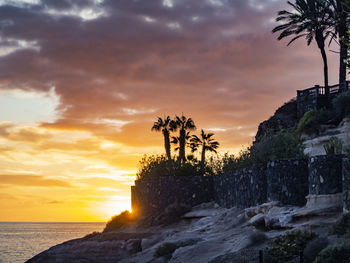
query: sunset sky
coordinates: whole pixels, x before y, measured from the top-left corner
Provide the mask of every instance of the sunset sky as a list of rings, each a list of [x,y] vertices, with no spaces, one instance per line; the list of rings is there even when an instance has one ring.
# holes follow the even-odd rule
[[[164,154],[162,135],[149,130],[157,116],[182,114],[193,118],[198,128],[213,132],[221,145],[220,152],[237,153],[242,146],[250,143],[256,132],[258,124],[272,115],[276,108],[296,95],[296,89],[304,89],[322,83],[322,60],[315,43],[308,47],[303,39],[286,48],[286,41],[279,42],[271,32],[277,12],[288,7],[285,0],[50,0],[0,0],[0,221],[104,221],[123,210],[130,208],[130,187],[133,183],[138,162],[143,154]],[[328,51],[330,63],[330,84],[337,83],[337,55]]]

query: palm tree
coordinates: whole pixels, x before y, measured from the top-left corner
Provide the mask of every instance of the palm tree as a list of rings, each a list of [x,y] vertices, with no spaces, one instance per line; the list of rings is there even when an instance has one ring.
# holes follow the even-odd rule
[[[294,8],[293,13],[285,10],[278,12],[278,16],[275,21],[284,23],[276,27],[271,31],[274,33],[281,31],[278,40],[294,35],[296,35],[289,41],[288,46],[293,42],[301,37],[305,37],[307,41],[307,45],[310,45],[313,39],[315,39],[322,56],[324,67],[324,83],[325,87],[328,87],[328,67],[327,58],[325,50],[325,41],[328,36],[334,34],[331,30],[331,18],[328,11],[329,3],[321,0],[295,0],[294,4],[288,1],[288,4]]]
[[[214,133],[205,133],[202,128],[200,138],[196,135],[192,135],[192,137],[190,141],[190,146],[192,150],[192,152],[196,151],[200,146],[202,146],[201,157],[201,164],[202,168],[204,168],[205,160],[205,155],[206,151],[217,153],[216,149],[219,147],[219,142],[215,141],[212,137],[214,136]]]
[[[350,9],[350,0],[326,0],[329,1],[329,7],[328,12],[329,11],[333,21],[334,36],[332,38],[338,36],[338,41],[340,46],[339,59],[339,83],[342,83],[346,81],[346,62],[348,49],[347,44],[348,40],[348,36],[347,32],[349,25],[349,20],[348,16]]]
[[[179,157],[180,161],[184,163],[186,160],[185,149],[187,141],[189,138],[189,131],[195,130],[197,128],[196,127],[193,120],[182,115],[181,117],[177,116],[175,118],[174,123],[176,124],[176,128],[179,128],[179,136],[177,137],[173,137],[173,141],[172,142],[176,144],[178,143],[179,145]]]
[[[159,119],[155,122],[154,123],[152,127],[152,131],[162,131],[164,138],[164,143],[166,154],[169,161],[171,159],[171,155],[170,136],[170,131],[174,131],[176,130],[176,126],[174,121],[171,120],[169,116],[168,116],[163,119],[160,117],[157,118]]]

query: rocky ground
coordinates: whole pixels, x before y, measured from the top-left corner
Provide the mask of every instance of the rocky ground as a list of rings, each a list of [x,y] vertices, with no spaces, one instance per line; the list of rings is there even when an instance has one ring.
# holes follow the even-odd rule
[[[235,208],[228,209],[220,207],[213,203],[206,203],[195,207],[177,222],[167,226],[154,226],[150,227],[134,226],[121,229],[117,232],[102,233],[95,233],[82,238],[69,241],[55,246],[39,254],[26,262],[31,263],[61,263],[77,262],[75,263],[102,262],[106,263],[113,262],[190,262],[194,263],[213,262],[258,262],[258,255],[259,249],[264,249],[272,239],[291,230],[311,230],[320,235],[327,235],[329,228],[336,220],[340,213],[340,208],[331,203],[323,202],[322,204],[302,207],[280,206],[276,201],[243,210]]]

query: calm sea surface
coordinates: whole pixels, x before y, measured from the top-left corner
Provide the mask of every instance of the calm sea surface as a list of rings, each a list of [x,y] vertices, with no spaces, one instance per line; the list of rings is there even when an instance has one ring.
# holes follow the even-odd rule
[[[0,263],[22,263],[30,258],[54,245],[68,240],[85,236],[85,235],[95,231],[102,231],[106,223],[61,223],[59,222],[55,223],[49,222],[45,223],[41,222],[0,222]]]

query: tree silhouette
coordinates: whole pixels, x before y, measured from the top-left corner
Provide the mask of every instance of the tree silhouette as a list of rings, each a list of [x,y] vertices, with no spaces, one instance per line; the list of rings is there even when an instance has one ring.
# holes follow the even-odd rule
[[[339,83],[346,82],[346,67],[347,67],[346,63],[348,48],[347,43],[349,38],[347,32],[350,23],[348,15],[350,11],[350,0],[327,0],[329,3],[328,10],[333,21],[334,37],[338,36],[339,46],[340,44],[339,61]]]
[[[328,11],[329,9],[329,2],[320,0],[296,0],[294,4],[288,1],[288,4],[294,8],[293,13],[285,10],[278,12],[278,16],[275,21],[284,23],[276,27],[271,31],[274,33],[281,31],[278,40],[294,35],[287,45],[289,45],[296,40],[302,37],[305,37],[307,41],[307,45],[310,45],[313,39],[315,39],[318,47],[319,48],[323,59],[324,83],[325,87],[328,87],[328,64],[325,49],[325,41],[329,35],[335,34],[331,31],[332,19]]]
[[[182,115],[181,117],[177,116],[175,118],[174,122],[179,130],[179,136],[177,137],[173,137],[172,139],[172,143],[177,144],[179,144],[178,148],[179,150],[179,157],[180,161],[184,163],[186,160],[185,150],[187,141],[190,137],[189,135],[191,131],[196,129],[196,127],[193,120]]]
[[[202,168],[204,168],[205,160],[205,155],[206,151],[208,151],[216,153],[216,150],[219,146],[219,142],[215,141],[212,137],[214,136],[214,133],[205,133],[202,128],[200,138],[196,135],[192,135],[192,137],[190,140],[190,146],[192,150],[192,152],[196,151],[200,146],[202,147],[201,156],[201,164]]]
[[[176,129],[176,124],[175,122],[171,120],[169,116],[163,118],[158,117],[158,120],[155,122],[154,123],[152,127],[152,131],[160,131],[163,133],[164,139],[164,143],[166,154],[169,161],[171,159],[171,155],[170,136],[170,131],[175,131]]]

